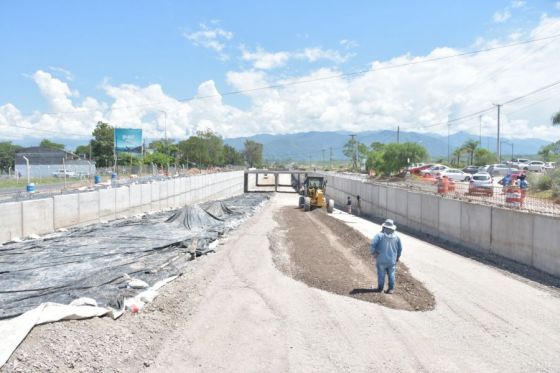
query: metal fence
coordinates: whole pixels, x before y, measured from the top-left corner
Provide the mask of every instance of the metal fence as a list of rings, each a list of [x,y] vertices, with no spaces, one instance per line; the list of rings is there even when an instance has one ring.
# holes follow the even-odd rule
[[[399,178],[385,179],[387,180],[373,178],[363,174],[336,173],[336,175],[364,182],[391,187],[395,187],[418,191],[425,193],[440,195],[449,198],[465,201],[531,212],[553,215],[560,215],[560,203],[555,203],[553,200],[540,198],[533,196],[531,190],[524,196],[518,195],[518,191],[513,190],[509,190],[501,186],[493,186],[490,193],[482,193],[469,191],[469,182],[455,182],[453,186],[444,193],[440,193],[442,188],[438,188],[438,179]]]

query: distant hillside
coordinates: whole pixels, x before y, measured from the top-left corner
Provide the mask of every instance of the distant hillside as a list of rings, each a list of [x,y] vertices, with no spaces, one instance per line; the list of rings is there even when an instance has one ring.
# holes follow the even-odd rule
[[[342,152],[343,145],[347,142],[351,133],[347,131],[325,132],[314,131],[300,133],[277,135],[262,134],[249,137],[233,138],[224,139],[225,143],[241,150],[246,139],[250,139],[263,144],[265,159],[271,160],[275,159],[282,160],[309,161],[310,155],[312,160],[318,161],[322,159],[324,153],[325,160],[329,159],[330,148],[332,148],[334,160],[346,159]],[[400,132],[400,142],[409,141],[419,143],[426,147],[431,157],[436,158],[447,157],[447,136],[438,134],[422,134],[414,132]],[[396,142],[397,136],[396,131],[383,130],[385,131],[367,131],[356,133],[358,141],[369,146],[374,141],[385,143]],[[540,147],[553,141],[548,142],[543,139],[513,139],[515,155],[535,155]],[[451,151],[469,139],[479,140],[478,136],[460,132],[450,136],[450,145]],[[88,145],[89,139],[80,140],[59,138],[50,138],[51,141],[65,144],[67,150],[74,151],[77,145]],[[496,137],[482,137],[482,146],[494,152],[496,148]],[[24,146],[37,146],[42,138],[27,138],[12,142]],[[502,152],[506,157],[511,157],[511,145],[503,143]],[[146,139],[146,143],[150,143],[154,139]]]
[[[290,159],[300,161],[317,160],[321,160],[324,154],[325,160],[329,160],[329,152],[332,147],[333,159],[345,159],[342,150],[343,146],[348,140],[351,133],[346,131],[326,132],[315,132],[311,132],[277,135],[271,135],[265,134],[239,138],[229,138],[224,141],[239,150],[243,148],[243,143],[248,139],[264,144],[264,157],[270,160],[274,159],[283,160]],[[400,142],[412,142],[419,143],[426,147],[431,157],[447,157],[448,145],[447,135],[431,134],[424,134],[413,132],[404,132],[400,131]],[[397,131],[385,131],[368,131],[356,133],[358,141],[367,145],[377,141],[383,143],[397,142]],[[529,139],[502,139],[513,143],[515,154],[529,155],[537,153],[540,147],[549,143],[544,140],[527,138]],[[469,139],[479,140],[479,137],[464,132],[460,132],[450,136],[450,147],[451,151]],[[482,146],[493,152],[496,150],[496,138],[482,136]],[[505,155],[511,156],[511,145],[503,143],[501,152]]]

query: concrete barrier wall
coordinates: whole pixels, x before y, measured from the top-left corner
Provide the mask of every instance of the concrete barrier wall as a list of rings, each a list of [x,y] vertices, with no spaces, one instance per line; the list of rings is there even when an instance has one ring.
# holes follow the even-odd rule
[[[534,267],[546,272],[558,275],[560,275],[560,257],[559,253],[560,247],[560,218],[555,217],[541,216],[535,215],[533,222],[533,257],[532,262]]]
[[[88,224],[104,220],[109,220],[144,212],[165,210],[170,207],[178,208],[190,203],[197,203],[215,199],[222,199],[243,194],[243,171],[216,174],[200,175],[166,180],[143,184],[133,184],[126,186],[72,194],[59,195],[49,198],[18,202],[0,203],[0,243],[22,237],[27,237],[32,234],[43,234],[50,233],[57,229],[83,224]]]
[[[517,211],[513,211],[499,208],[492,208],[492,235],[491,250],[492,252],[515,260],[528,265],[533,265],[533,215]],[[557,242],[557,246],[560,246],[560,242]]]
[[[104,189],[99,191],[99,218],[106,220],[110,220],[116,218],[116,201],[117,189]],[[55,210],[56,213],[56,207]]]
[[[23,234],[22,229],[22,206],[20,202],[11,202],[7,203],[0,204],[0,242],[4,242],[17,238],[22,237]]]
[[[466,202],[389,186],[385,184],[374,184],[343,176],[328,174],[327,194],[340,206],[345,206],[347,196],[351,196],[354,202],[357,195],[361,196],[362,213],[379,218],[393,218],[397,225],[419,234],[424,234],[462,245],[483,253],[493,253],[518,262],[529,265],[553,275],[560,276],[560,218]]]
[[[54,232],[54,201],[52,197],[47,199],[42,199],[26,201],[21,202],[22,206],[22,235],[26,237],[32,234],[37,234],[39,235]]]
[[[56,229],[66,227],[68,227],[79,224],[80,220],[79,210],[80,210],[79,198],[79,194],[72,194],[70,195],[62,195],[54,197],[54,228]]]
[[[79,220],[80,224],[87,224],[99,221],[99,191],[94,191],[92,192],[78,193],[79,199]]]

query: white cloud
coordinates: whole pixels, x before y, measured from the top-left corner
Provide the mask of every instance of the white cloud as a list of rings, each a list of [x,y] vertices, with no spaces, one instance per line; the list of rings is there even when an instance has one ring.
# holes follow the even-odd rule
[[[509,10],[507,9],[504,10],[495,12],[493,16],[493,21],[496,23],[503,23],[507,21],[511,16],[511,14]]]
[[[68,70],[61,67],[51,66],[50,65],[49,70],[62,74],[65,80],[69,81],[73,81],[74,79],[74,77],[72,73]]]
[[[251,61],[254,67],[260,69],[270,69],[284,66],[291,57],[289,52],[279,52],[273,53],[267,52],[261,48],[257,48],[256,52],[251,52],[243,47],[242,48],[242,59],[247,61]]]
[[[516,8],[523,8],[526,4],[526,2],[522,0],[515,0],[511,2],[511,7],[515,9]]]
[[[223,58],[227,58],[227,55],[223,51],[226,46],[225,42],[231,40],[235,34],[231,32],[215,26],[219,23],[216,21],[210,22],[212,26],[209,26],[204,23],[200,23],[200,30],[190,33],[183,33],[183,37],[184,37],[195,45],[214,50]]]
[[[243,60],[252,62],[254,68],[261,69],[271,69],[285,66],[289,60],[304,60],[310,62],[315,62],[319,60],[326,60],[337,64],[344,63],[353,55],[349,54],[344,55],[335,50],[326,50],[318,47],[310,48],[306,48],[302,50],[292,51],[268,52],[259,47],[253,53],[241,45],[242,57]]]
[[[359,45],[360,44],[355,41],[347,39],[343,39],[339,41],[339,44],[347,49],[350,49],[355,48],[359,46]]]
[[[370,63],[372,71],[350,78],[341,76],[342,71],[336,68],[321,68],[302,75],[281,77],[263,68],[228,72],[225,77],[232,90],[244,90],[249,106],[243,110],[225,102],[213,81],[200,82],[197,93],[198,99],[184,102],[170,96],[157,84],[142,86],[129,84],[115,85],[105,81],[100,87],[110,99],[106,104],[90,97],[81,98],[74,93],[70,84],[41,70],[31,75],[52,111],[69,112],[73,114],[21,113],[15,105],[8,103],[0,107],[0,137],[11,139],[26,136],[34,132],[18,130],[12,124],[58,131],[62,135],[77,133],[90,134],[98,120],[105,120],[114,125],[142,128],[150,139],[162,137],[166,123],[169,138],[181,139],[200,130],[210,128],[227,137],[267,133],[287,133],[314,130],[332,131],[337,130],[360,131],[394,128],[397,122],[403,131],[447,133],[446,120],[466,115],[525,94],[558,79],[556,60],[560,60],[560,39],[552,39],[463,57],[393,68],[397,65],[424,61],[435,57],[453,55],[464,51],[446,47],[437,48],[426,55],[405,55]],[[534,137],[551,140],[560,139],[560,128],[551,126],[550,118],[560,107],[556,98],[560,92],[560,85],[552,89],[502,107],[502,134],[506,137]],[[535,29],[519,31],[518,39],[526,40],[560,33],[560,18],[544,17]],[[470,119],[452,123],[451,132],[466,131],[478,135],[478,115]],[[496,126],[495,110],[482,117],[483,135],[495,136]],[[478,39],[474,48],[480,49],[512,43],[508,35],[502,40]],[[282,64],[282,58],[275,56],[267,64],[263,58],[255,59],[267,66]],[[311,53],[300,58],[307,60],[315,57]],[[270,89],[259,89],[267,86],[275,86]]]

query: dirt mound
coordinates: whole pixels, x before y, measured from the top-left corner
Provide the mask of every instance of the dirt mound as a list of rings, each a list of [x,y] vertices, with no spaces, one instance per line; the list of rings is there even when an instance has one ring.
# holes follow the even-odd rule
[[[384,305],[391,308],[413,311],[423,311],[432,310],[435,305],[435,298],[420,282],[413,278],[405,264],[399,262],[397,268],[395,293],[391,295],[373,292],[377,284],[375,262],[369,251],[370,241],[361,234],[340,221],[329,216],[323,210],[315,210],[307,213],[300,209],[286,206],[276,218],[278,225],[274,236],[281,242],[272,245],[275,263],[281,270],[295,279],[314,287],[334,293]],[[406,250],[402,256],[406,262]],[[288,250],[285,254],[282,250]]]

